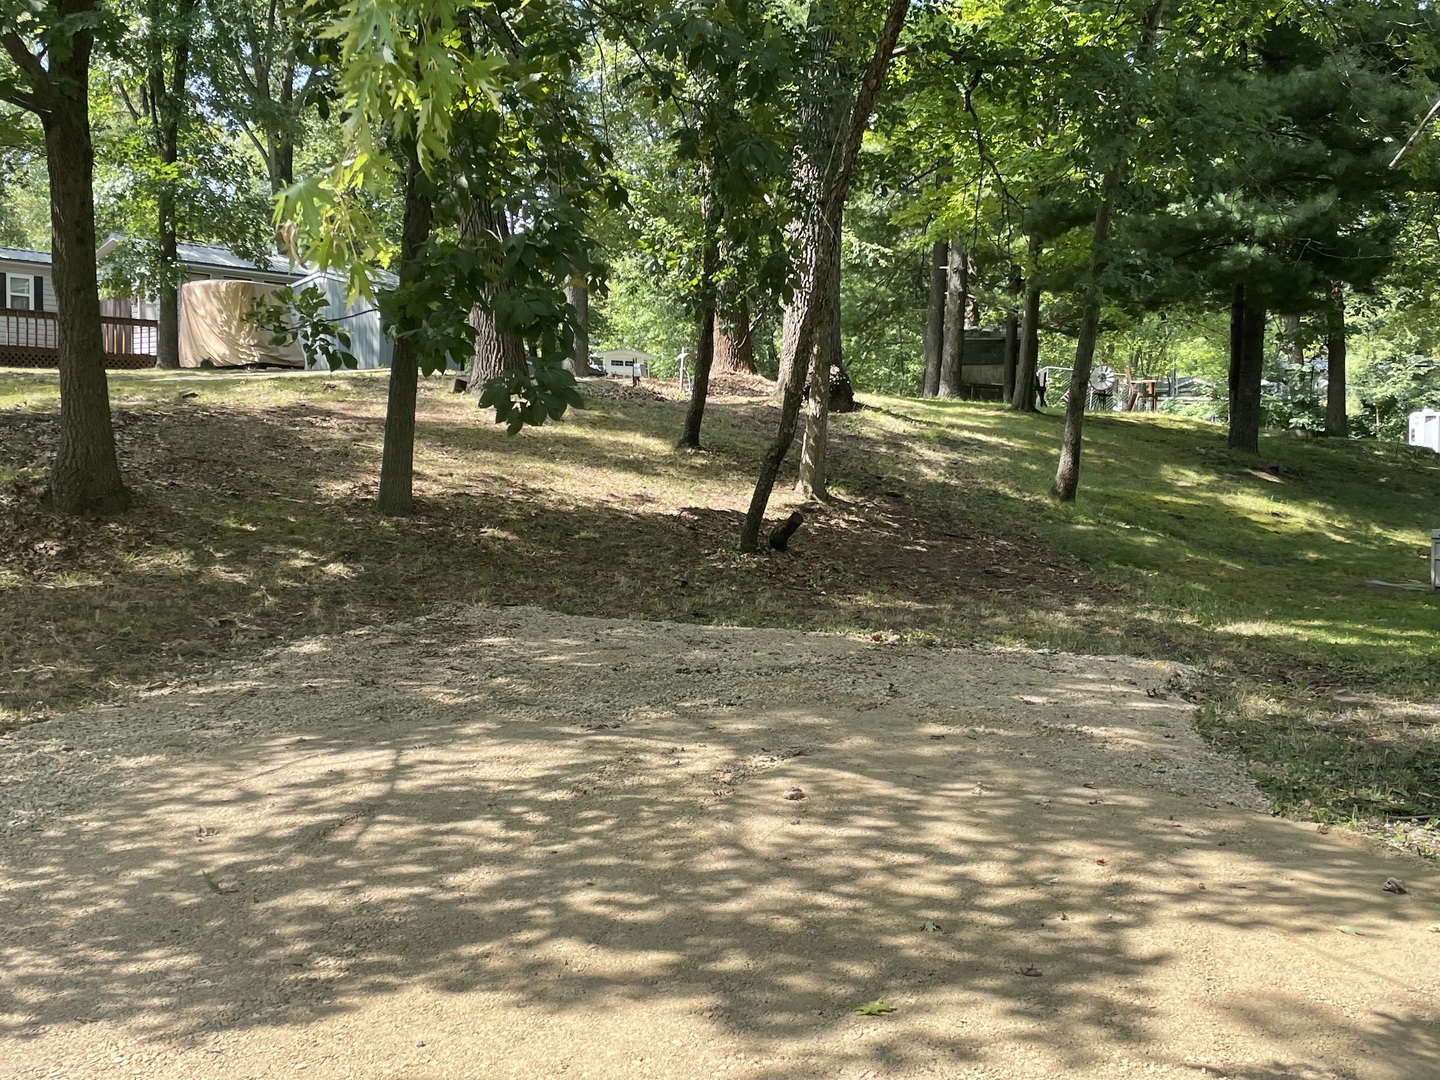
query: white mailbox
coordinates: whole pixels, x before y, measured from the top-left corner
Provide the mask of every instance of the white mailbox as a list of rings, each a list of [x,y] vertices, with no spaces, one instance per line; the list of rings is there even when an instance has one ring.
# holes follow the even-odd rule
[[[1440,454],[1440,410],[1424,409],[1409,413],[1408,422],[1408,444],[1414,446],[1424,446]]]

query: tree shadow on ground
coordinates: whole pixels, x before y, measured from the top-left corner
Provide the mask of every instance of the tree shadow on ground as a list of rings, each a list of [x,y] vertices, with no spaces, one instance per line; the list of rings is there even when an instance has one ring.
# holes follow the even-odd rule
[[[274,1039],[367,1020],[378,1003],[425,994],[434,1013],[406,1020],[448,1032],[446,1008],[483,1020],[482,1044],[498,1069],[508,1055],[536,1054],[534,1074],[568,1065],[595,1075],[635,1075],[603,1056],[618,1051],[714,1070],[738,1052],[752,1076],[906,1075],[988,1067],[1012,1076],[1117,1075],[1124,1059],[1242,1077],[1416,1077],[1440,1070],[1440,1042],[1421,992],[1420,915],[1377,892],[1389,863],[1337,839],[1205,802],[1209,792],[1169,741],[1185,712],[1139,664],[958,654],[775,632],[587,622],[519,610],[475,612],[299,646],[200,686],[14,733],[28,770],[57,779],[2,847],[0,1037],[54,1059],[89,1024],[137,1052],[250,1030]],[[104,781],[88,789],[51,761],[90,754]],[[541,1051],[521,1045],[534,1024],[573,1035]],[[890,1017],[857,1017],[854,1006],[883,997],[898,1006]]]

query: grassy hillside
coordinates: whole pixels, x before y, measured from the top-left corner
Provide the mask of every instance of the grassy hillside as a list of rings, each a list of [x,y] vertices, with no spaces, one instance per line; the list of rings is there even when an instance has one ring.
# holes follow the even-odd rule
[[[372,510],[384,398],[383,375],[233,377],[209,373],[127,373],[111,379],[124,467],[139,496],[135,512],[113,521],[65,521],[37,506],[54,434],[54,376],[9,371],[0,378],[0,723],[176,677],[212,657],[251,654],[280,638],[343,630],[456,602],[534,603],[573,613],[812,627],[944,643],[1011,643],[1190,660],[1214,675],[1206,721],[1213,738],[1256,760],[1273,795],[1287,808],[1328,818],[1427,814],[1440,805],[1440,757],[1434,737],[1440,597],[1366,583],[1425,579],[1429,529],[1440,528],[1440,457],[1386,444],[1266,438],[1258,458],[1227,451],[1219,428],[1151,416],[1096,416],[1089,422],[1080,502],[1062,508],[1047,498],[1060,419],[1016,416],[994,405],[870,398],[863,412],[834,419],[833,506],[811,511],[789,554],[742,557],[732,549],[761,448],[775,417],[753,384],[712,403],[702,455],[673,450],[684,409],[669,387],[590,383],[591,408],[559,424],[510,439],[434,380],[420,394],[417,518],[386,521]],[[783,482],[775,514],[796,505]]]

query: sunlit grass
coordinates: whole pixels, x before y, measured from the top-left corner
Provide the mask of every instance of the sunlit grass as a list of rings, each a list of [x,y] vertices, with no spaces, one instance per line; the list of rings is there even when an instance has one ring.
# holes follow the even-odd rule
[[[0,560],[0,700],[13,718],[119,692],[216,657],[247,654],[271,642],[414,615],[451,602],[533,603],[573,613],[895,634],[913,642],[1010,644],[1174,658],[1293,695],[1343,688],[1419,702],[1436,698],[1440,599],[1368,583],[1422,580],[1429,529],[1440,526],[1440,458],[1369,442],[1264,438],[1259,457],[1231,452],[1215,425],[1164,416],[1096,416],[1088,419],[1079,502],[1060,506],[1049,498],[1061,418],[1017,415],[997,405],[869,397],[863,412],[832,418],[832,507],[806,509],[807,523],[787,555],[739,556],[732,545],[776,411],[756,395],[711,402],[702,453],[675,451],[684,403],[591,394],[590,408],[512,439],[439,379],[422,384],[416,446],[417,518],[381,519],[374,510],[386,373],[258,376],[203,372],[111,374],[123,464],[137,495],[137,510],[114,522],[64,522],[36,505],[48,460],[30,441],[58,405],[54,373],[0,372],[0,412],[24,421],[12,430],[0,425],[0,524],[8,530]],[[776,516],[800,505],[785,472],[770,506]],[[1243,749],[1265,725],[1257,720],[1232,740]]]

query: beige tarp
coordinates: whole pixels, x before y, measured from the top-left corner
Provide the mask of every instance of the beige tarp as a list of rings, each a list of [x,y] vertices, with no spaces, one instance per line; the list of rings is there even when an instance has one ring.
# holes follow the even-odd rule
[[[276,286],[244,280],[189,281],[181,288],[179,353],[181,367],[197,368],[205,361],[218,368],[251,365],[271,365],[301,368],[305,366],[304,355],[298,344],[278,346],[270,343],[271,332],[245,319],[257,301],[276,292]]]

